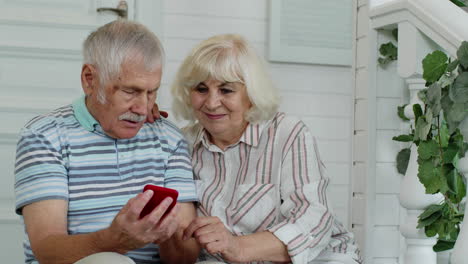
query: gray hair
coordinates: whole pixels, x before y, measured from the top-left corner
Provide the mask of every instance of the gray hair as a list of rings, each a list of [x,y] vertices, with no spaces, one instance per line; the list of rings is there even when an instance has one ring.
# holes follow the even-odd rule
[[[173,97],[173,108],[175,116],[195,123],[196,121],[191,104],[190,95],[191,90],[200,83],[212,78],[219,81],[234,82],[240,82],[244,84],[250,101],[253,105],[246,114],[245,120],[254,123],[271,119],[277,111],[279,106],[279,97],[278,92],[272,83],[271,79],[266,70],[263,59],[259,57],[245,39],[239,35],[231,34],[213,36],[203,41],[195,47],[183,62],[177,74],[171,89]]]
[[[98,72],[100,84],[99,95],[99,100],[104,104],[105,98],[102,88],[110,81],[116,78],[120,72],[122,64],[128,62],[143,62],[146,70],[151,71],[163,66],[164,58],[164,51],[161,43],[154,33],[141,24],[126,20],[119,19],[100,27],[89,35],[83,44],[83,63],[95,66]]]

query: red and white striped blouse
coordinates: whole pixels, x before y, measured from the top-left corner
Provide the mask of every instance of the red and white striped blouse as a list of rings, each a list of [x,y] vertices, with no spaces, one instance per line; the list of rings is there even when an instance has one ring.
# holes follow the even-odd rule
[[[224,151],[210,142],[205,130],[199,125],[185,129],[187,139],[192,147],[192,161],[194,174],[197,184],[197,190],[200,203],[198,210],[199,215],[210,215],[219,217],[234,235],[244,235],[269,230],[286,245],[293,263],[320,263],[333,260],[345,263],[360,263],[359,251],[352,236],[333,215],[326,194],[329,179],[325,174],[325,168],[320,158],[316,142],[303,122],[279,112],[272,120],[258,124],[249,124],[238,142],[230,146]],[[204,251],[201,259],[210,260],[222,260],[217,256],[213,256]]]

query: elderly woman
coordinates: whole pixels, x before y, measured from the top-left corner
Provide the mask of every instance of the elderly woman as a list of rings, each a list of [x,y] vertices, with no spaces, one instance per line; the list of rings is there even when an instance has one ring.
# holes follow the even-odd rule
[[[325,174],[325,167],[321,161],[315,140],[303,122],[278,111],[279,96],[264,68],[263,62],[243,38],[237,35],[218,35],[201,42],[185,60],[179,70],[172,88],[175,116],[191,121],[191,125],[185,129],[187,139],[192,147],[192,159],[194,176],[196,180],[199,199],[198,218],[191,223],[184,233],[186,239],[193,237],[203,246],[201,260],[229,262],[251,262],[260,261],[306,263],[360,263],[359,251],[352,236],[334,216],[329,206],[326,191],[329,181]]]

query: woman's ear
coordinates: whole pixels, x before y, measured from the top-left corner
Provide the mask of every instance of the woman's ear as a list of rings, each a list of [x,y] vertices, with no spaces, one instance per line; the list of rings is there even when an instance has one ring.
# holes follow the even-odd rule
[[[85,94],[87,96],[91,95],[97,86],[98,81],[97,72],[94,66],[90,64],[85,64],[82,66],[81,79],[82,87]]]

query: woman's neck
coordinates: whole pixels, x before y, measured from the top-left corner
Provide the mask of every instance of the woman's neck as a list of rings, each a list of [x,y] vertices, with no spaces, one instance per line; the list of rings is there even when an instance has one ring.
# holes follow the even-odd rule
[[[211,134],[208,130],[207,132],[210,142],[212,143],[224,151],[225,150],[230,146],[238,142],[244,133],[249,123],[245,122],[240,129],[233,131],[232,130],[225,133],[219,134]]]

